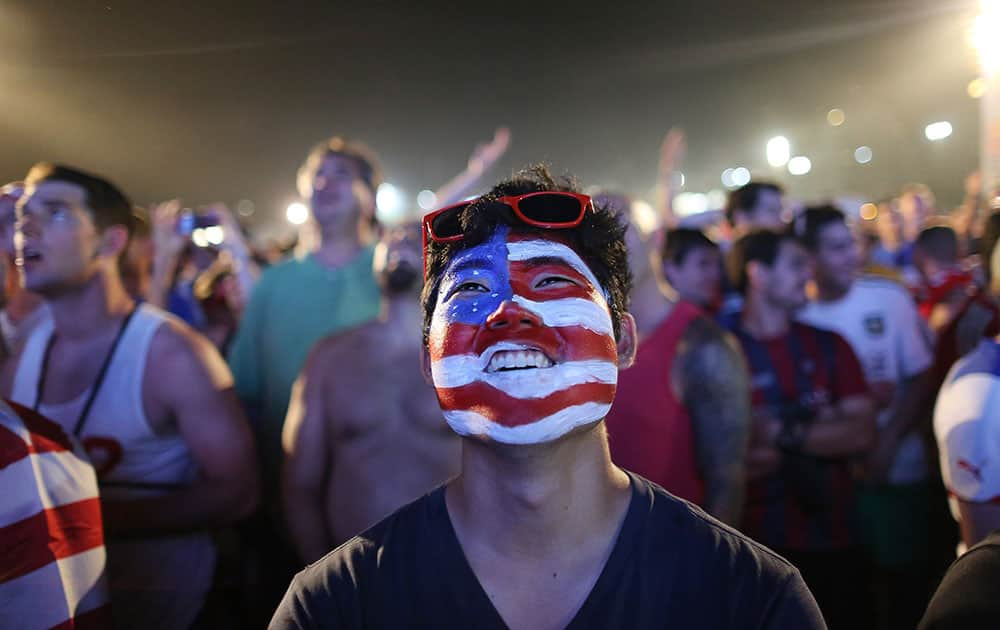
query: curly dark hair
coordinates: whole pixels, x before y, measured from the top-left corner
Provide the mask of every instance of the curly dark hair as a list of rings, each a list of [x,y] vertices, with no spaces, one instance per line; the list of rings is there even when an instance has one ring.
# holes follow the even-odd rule
[[[570,176],[554,177],[545,165],[531,165],[510,178],[499,183],[460,213],[459,221],[465,237],[457,242],[438,243],[428,240],[426,256],[427,268],[421,299],[424,310],[423,339],[426,345],[443,271],[457,253],[487,241],[499,226],[509,226],[513,233],[551,233],[551,230],[530,226],[520,222],[509,207],[496,201],[500,197],[547,191],[580,192],[577,183]],[[567,239],[592,271],[606,293],[616,339],[619,338],[621,321],[628,308],[628,301],[632,283],[624,237],[626,226],[612,209],[595,204],[595,211],[587,213],[578,227],[557,231]]]

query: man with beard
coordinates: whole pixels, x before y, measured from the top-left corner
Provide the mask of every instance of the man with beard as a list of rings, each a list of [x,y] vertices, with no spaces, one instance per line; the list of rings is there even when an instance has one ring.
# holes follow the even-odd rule
[[[434,387],[447,424],[462,437],[461,473],[444,486],[401,509],[298,574],[271,622],[271,628],[362,628],[439,627],[474,628],[650,628],[821,628],[819,613],[795,568],[768,550],[638,476],[619,469],[611,461],[603,420],[614,399],[618,370],[629,366],[635,354],[635,323],[627,308],[630,283],[621,219],[566,182],[554,180],[544,168],[534,168],[494,187],[487,195],[425,216],[424,373]]]
[[[442,420],[433,391],[419,374],[421,346],[419,223],[389,228],[375,248],[373,269],[382,294],[381,315],[374,321],[325,339],[315,346],[295,386],[283,435],[284,450],[283,499],[287,523],[295,546],[302,560],[310,563],[387,515],[455,475],[459,468],[460,442]]]

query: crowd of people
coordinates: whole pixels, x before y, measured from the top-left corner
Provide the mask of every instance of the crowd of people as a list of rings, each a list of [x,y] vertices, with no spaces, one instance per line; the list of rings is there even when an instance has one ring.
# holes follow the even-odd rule
[[[928,187],[910,183],[864,218],[854,209],[792,203],[778,183],[756,180],[732,191],[719,220],[674,216],[671,200],[685,141],[677,130],[667,134],[660,157],[658,206],[653,210],[614,190],[584,189],[535,165],[471,197],[511,141],[501,128],[437,194],[439,210],[387,225],[377,220],[375,198],[382,176],[377,156],[361,142],[333,136],[312,148],[296,178],[312,218],[297,247],[279,253],[255,249],[245,227],[222,203],[190,210],[176,200],[139,208],[109,179],[75,167],[42,162],[0,191],[3,290],[0,395],[0,627],[152,628],[455,627],[914,628],[941,628],[959,618],[1000,622],[988,591],[1000,529],[1000,437],[990,423],[1000,418],[1000,216],[974,175],[959,207],[943,212]]]

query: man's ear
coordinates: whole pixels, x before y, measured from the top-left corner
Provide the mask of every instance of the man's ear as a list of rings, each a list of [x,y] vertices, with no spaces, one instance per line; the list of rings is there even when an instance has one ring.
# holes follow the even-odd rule
[[[767,273],[767,267],[758,261],[752,261],[747,264],[747,280],[749,287],[759,287],[764,280],[763,276]]]
[[[425,380],[429,385],[433,386],[431,367],[431,361],[428,348],[424,346],[421,353],[421,371]]]
[[[626,369],[632,365],[635,359],[637,348],[637,337],[636,324],[634,318],[629,312],[623,314],[620,324],[620,332],[619,339],[617,343],[618,359],[618,370]]]
[[[104,230],[101,234],[98,251],[99,255],[117,258],[124,252],[128,245],[129,239],[129,234],[127,228],[121,225],[112,225]]]

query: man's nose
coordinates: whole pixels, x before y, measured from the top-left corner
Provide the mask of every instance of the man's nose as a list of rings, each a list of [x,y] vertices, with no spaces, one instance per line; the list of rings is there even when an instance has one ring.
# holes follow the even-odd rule
[[[511,300],[506,300],[491,314],[487,317],[486,324],[488,329],[493,330],[504,328],[515,330],[531,327],[540,327],[543,323],[541,318],[537,313],[522,306]]]

